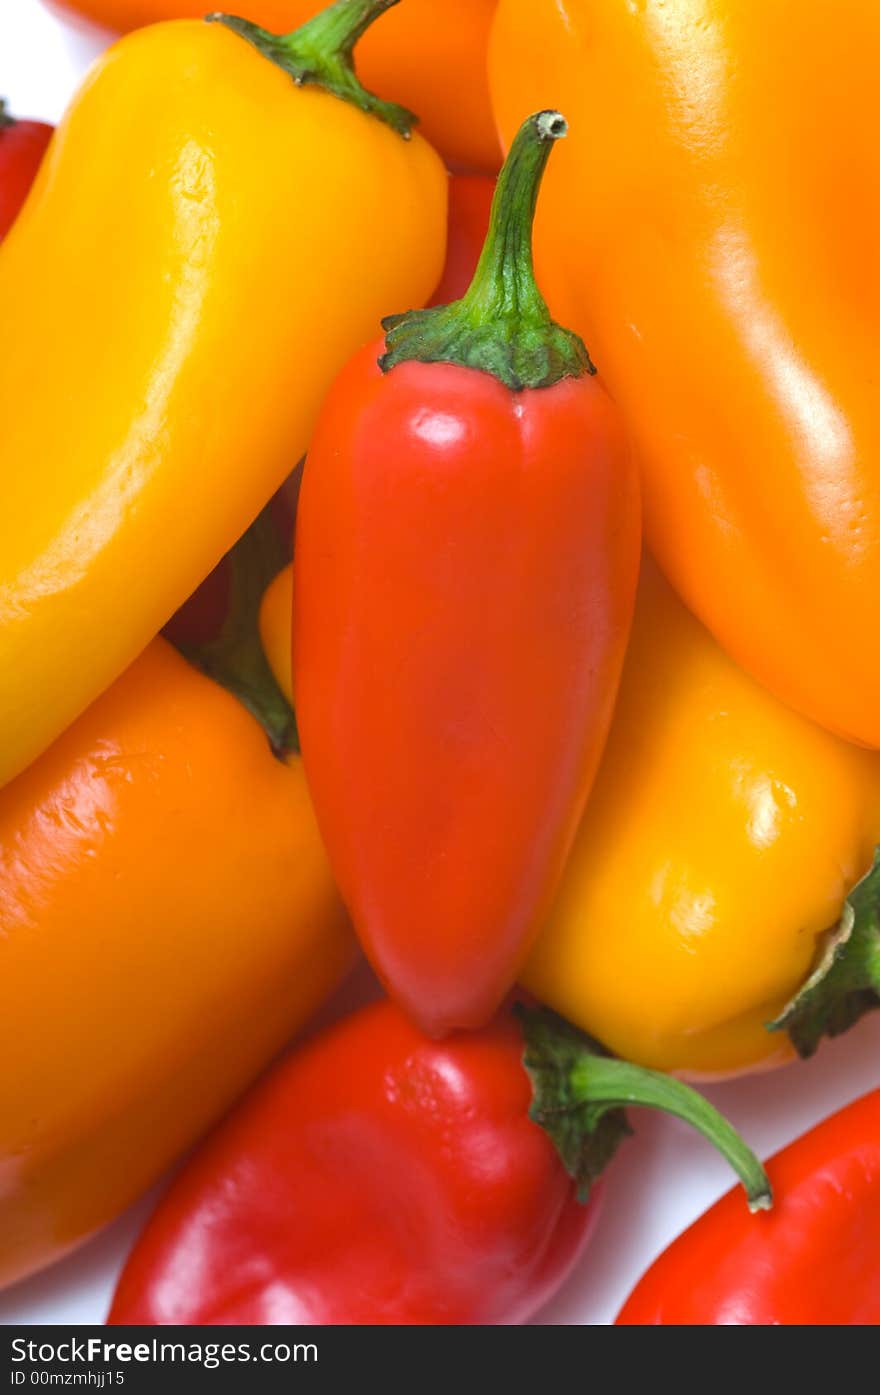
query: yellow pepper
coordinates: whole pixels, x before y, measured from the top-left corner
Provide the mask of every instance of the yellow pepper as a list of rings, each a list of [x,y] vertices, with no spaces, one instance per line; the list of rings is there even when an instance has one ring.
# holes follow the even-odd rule
[[[840,740],[789,710],[732,663],[651,566],[645,565],[635,623],[611,736],[557,903],[521,977],[528,990],[622,1056],[645,1065],[705,1078],[742,1072],[789,1060],[795,1050],[787,1034],[766,1026],[800,990],[816,958],[822,933],[837,923],[849,891],[871,864],[872,849],[880,838],[880,756]]]
[[[22,770],[131,662],[245,528],[303,453],[323,394],[339,367],[390,309],[423,303],[440,277],[445,250],[447,177],[438,156],[418,135],[408,136],[408,113],[367,95],[354,76],[349,57],[354,39],[395,0],[341,0],[291,37],[279,39],[240,22],[171,21],[131,33],[100,59],[62,121],[24,210],[0,253],[4,351],[0,357],[0,452],[4,480],[0,527],[0,785]]]

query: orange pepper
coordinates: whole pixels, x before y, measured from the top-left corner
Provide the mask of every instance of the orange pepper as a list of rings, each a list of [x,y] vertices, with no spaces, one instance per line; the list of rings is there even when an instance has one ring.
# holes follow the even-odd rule
[[[493,172],[500,166],[501,152],[490,103],[485,67],[488,38],[497,0],[408,0],[358,45],[357,70],[367,87],[412,109],[419,115],[422,134],[455,166]],[[124,31],[159,20],[183,17],[202,18],[207,7],[198,0],[55,0],[61,8],[78,12],[114,31]],[[242,0],[242,13],[267,29],[282,32],[296,27],[325,7],[321,0]]]
[[[880,49],[880,5],[869,0],[776,0],[770,5],[743,0],[501,0],[492,45],[492,85],[502,131],[510,140],[525,109],[557,104],[569,119],[572,135],[549,172],[537,222],[537,262],[552,312],[583,335],[612,394],[624,409],[643,470],[647,542],[677,589],[732,656],[783,700],[839,735],[880,747],[880,651],[874,639],[880,582],[880,415],[875,368],[880,301],[876,246],[880,232],[880,165],[876,136],[876,59]]]
[[[117,1215],[217,1118],[329,994],[354,959],[354,943],[317,830],[299,758],[275,759],[260,726],[233,696],[192,667],[161,637],[30,768],[0,791],[0,1074],[0,1280],[5,1285],[59,1257]]]

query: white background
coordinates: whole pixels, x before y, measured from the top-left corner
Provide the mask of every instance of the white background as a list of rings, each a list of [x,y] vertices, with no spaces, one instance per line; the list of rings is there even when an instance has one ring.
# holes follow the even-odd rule
[[[593,1242],[576,1273],[540,1320],[549,1323],[609,1323],[646,1264],[678,1233],[729,1186],[729,1174],[710,1148],[676,1122],[636,1113],[637,1136],[625,1144],[607,1179],[600,1222]],[[708,1092],[763,1158],[835,1109],[880,1082],[880,1012],[842,1040],[828,1045],[810,1062],[767,1075],[720,1085]],[[0,89],[15,114],[57,120],[86,66],[107,41],[105,35],[57,20],[35,0],[0,0]],[[87,1246],[47,1272],[0,1295],[0,1324],[102,1322],[118,1269],[152,1199],[148,1199]],[[364,975],[354,993],[364,994]]]

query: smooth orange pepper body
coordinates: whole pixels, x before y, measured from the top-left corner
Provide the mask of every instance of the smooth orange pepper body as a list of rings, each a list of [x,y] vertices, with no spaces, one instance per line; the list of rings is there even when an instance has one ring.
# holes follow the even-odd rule
[[[164,639],[157,639],[113,686],[34,764],[0,793],[0,1219],[0,1284],[9,1283],[55,1259],[118,1214],[211,1124],[325,998],[354,959],[354,942],[317,832],[300,760],[275,760],[259,725],[230,694],[189,666]]]
[[[486,70],[486,51],[497,0],[406,0],[364,37],[357,50],[358,71],[367,88],[405,105],[418,114],[422,133],[453,165],[494,173],[501,161],[500,145],[492,113]],[[111,30],[123,31],[160,20],[184,17],[201,18],[207,7],[198,0],[55,0],[62,8],[83,14]],[[285,31],[307,20],[320,10],[327,0],[250,0],[233,9],[272,31]]]
[[[870,746],[880,747],[880,652],[873,641],[880,584],[880,419],[875,367],[880,308],[880,174],[875,117],[880,8],[873,0],[776,0],[771,6],[748,0],[501,0],[492,45],[492,86],[502,132],[510,139],[524,110],[555,103],[570,118],[571,136],[548,176],[537,220],[537,265],[552,311],[583,334],[606,382],[625,412],[643,472],[648,543],[677,589],[734,658],[786,701],[831,730]]]
[[[521,979],[537,996],[620,1055],[644,1065],[706,1077],[740,1073],[785,1061],[794,1054],[786,1034],[765,1027],[802,986],[816,954],[818,936],[837,922],[847,893],[869,866],[880,835],[880,755],[842,741],[788,709],[735,665],[677,598],[652,563],[645,562],[634,626],[611,733],[557,901]]]
[[[417,134],[407,141],[385,122],[317,86],[300,86],[245,39],[219,23],[178,21],[134,32],[99,59],[59,128],[22,214],[0,250],[0,294],[6,350],[0,357],[0,456],[3,462],[3,504],[0,513],[0,784],[21,771],[131,662],[237,538],[303,453],[325,387],[389,305],[423,302],[441,276],[445,243],[447,176],[437,155]]]

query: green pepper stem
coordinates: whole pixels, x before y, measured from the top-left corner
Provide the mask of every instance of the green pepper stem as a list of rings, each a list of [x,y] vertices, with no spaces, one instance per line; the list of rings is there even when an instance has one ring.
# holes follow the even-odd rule
[[[554,323],[535,279],[533,256],[533,225],[541,180],[553,145],[567,133],[567,124],[560,112],[548,110],[531,115],[519,130],[500,175],[491,210],[489,230],[472,283],[462,299],[447,306],[412,311],[385,319],[386,351],[379,363],[385,373],[404,361],[447,362],[488,372],[514,390],[550,387],[561,379],[596,372],[580,337]]]
[[[265,731],[274,754],[282,759],[299,751],[295,715],[273,675],[261,643],[259,631],[259,614],[262,598],[268,585],[289,561],[290,551],[283,544],[269,505],[265,508],[228,554],[230,573],[230,601],[227,615],[218,637],[199,644],[181,644],[177,646],[184,657],[204,674],[228,690],[256,719]]]
[[[770,1208],[773,1194],[764,1168],[731,1125],[702,1095],[674,1077],[610,1057],[598,1044],[549,1011],[518,1008],[526,1044],[524,1063],[534,1088],[531,1116],[550,1135],[569,1173],[577,1182],[582,1200],[587,1198],[590,1188],[629,1129],[623,1110],[627,1107],[645,1107],[659,1110],[687,1122],[712,1143],[730,1164],[745,1188],[751,1211]]]
[[[15,119],[9,111],[6,99],[0,97],[0,130],[15,124]]]
[[[567,123],[559,111],[542,111],[526,121],[518,132],[499,177],[491,209],[488,233],[472,282],[462,301],[472,324],[490,324],[499,317],[519,316],[548,320],[549,312],[535,280],[533,253],[533,227],[540,187],[553,144],[567,135]]]
[[[355,45],[376,19],[400,0],[337,0],[291,33],[290,41],[302,49],[310,48],[321,55],[331,54],[351,63]]]
[[[619,1060],[586,1054],[574,1073],[573,1084],[574,1095],[583,1102],[601,1102],[607,1107],[646,1107],[662,1111],[688,1123],[710,1141],[733,1168],[745,1188],[751,1209],[766,1209],[771,1199],[769,1184],[763,1167],[730,1123],[700,1094],[676,1078]]]
[[[357,42],[379,16],[396,4],[400,0],[337,0],[296,30],[282,35],[272,33],[243,18],[219,12],[207,15],[208,22],[220,22],[248,41],[265,57],[283,69],[297,85],[314,84],[350,103],[387,124],[405,139],[409,139],[417,118],[404,107],[380,99],[365,89],[356,76],[353,55]]]

